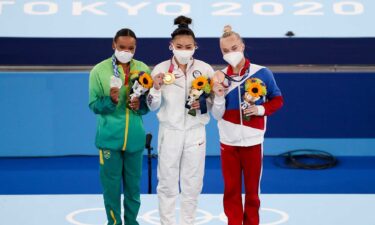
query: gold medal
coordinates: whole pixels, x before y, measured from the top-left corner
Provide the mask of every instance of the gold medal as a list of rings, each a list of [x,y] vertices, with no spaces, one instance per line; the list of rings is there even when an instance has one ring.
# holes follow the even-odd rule
[[[167,73],[164,74],[164,76],[163,80],[164,84],[173,84],[175,81],[175,75],[172,73],[167,72]]]

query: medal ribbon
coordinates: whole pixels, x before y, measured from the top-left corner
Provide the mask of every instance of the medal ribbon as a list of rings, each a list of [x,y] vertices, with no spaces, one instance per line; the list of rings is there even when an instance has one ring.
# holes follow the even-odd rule
[[[118,70],[118,66],[116,62],[116,58],[114,54],[112,57],[112,63],[114,72],[114,76],[118,78],[120,78],[120,76]]]
[[[114,72],[114,76],[118,78],[120,78],[120,75],[118,70],[118,66],[116,62],[117,62],[115,55],[113,55],[112,58],[112,63]],[[123,71],[125,75],[125,85],[128,85],[130,73],[130,67],[126,70],[128,71]]]
[[[225,78],[229,80],[230,81],[237,82],[241,82],[245,79],[246,79],[250,72],[250,66],[246,71],[245,73],[240,80],[237,80],[233,78],[229,75],[223,72],[225,76]]]
[[[173,61],[171,61],[168,71],[168,73],[172,73],[174,70],[174,66],[172,62]]]

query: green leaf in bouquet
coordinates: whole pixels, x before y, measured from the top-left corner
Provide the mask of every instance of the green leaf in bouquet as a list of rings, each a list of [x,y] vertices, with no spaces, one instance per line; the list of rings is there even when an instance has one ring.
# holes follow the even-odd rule
[[[130,80],[134,80],[138,79],[139,75],[139,73],[131,73],[130,76]]]
[[[196,110],[194,109],[190,109],[188,112],[189,115],[196,116]]]
[[[249,88],[250,83],[249,82],[245,82],[245,85],[244,85],[246,92]]]
[[[211,92],[211,87],[209,83],[208,83],[203,87],[203,91],[208,94]]]

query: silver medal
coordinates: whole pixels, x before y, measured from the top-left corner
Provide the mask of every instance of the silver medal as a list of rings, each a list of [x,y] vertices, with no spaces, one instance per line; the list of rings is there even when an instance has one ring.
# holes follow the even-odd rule
[[[110,82],[110,87],[113,88],[113,87],[118,88],[120,89],[122,86],[122,80],[119,78],[115,76],[112,76]]]

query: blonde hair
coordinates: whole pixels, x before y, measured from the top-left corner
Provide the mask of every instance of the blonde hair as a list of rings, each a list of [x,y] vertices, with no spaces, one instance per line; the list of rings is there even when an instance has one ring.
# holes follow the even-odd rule
[[[230,25],[226,25],[225,27],[224,25],[223,33],[221,38],[226,38],[230,36],[234,35],[238,38],[243,42],[243,40],[239,34],[237,32],[233,31],[231,26]]]

